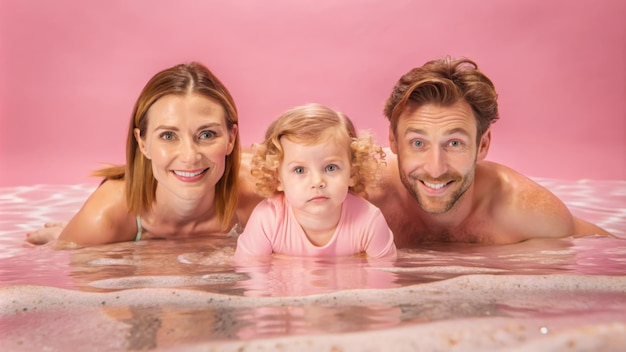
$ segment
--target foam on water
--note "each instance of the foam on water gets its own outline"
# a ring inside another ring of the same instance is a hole
[[[52,250],[50,246],[30,247],[23,245],[24,233],[51,221],[67,221],[94,188],[84,185],[0,188],[0,351],[69,350],[84,348],[95,351],[132,350],[196,350],[255,351],[280,350],[316,351],[429,350],[488,351],[493,350],[532,351],[617,351],[626,349],[626,240],[626,182],[537,180],[560,196],[575,214],[605,227],[621,238],[590,237],[532,241],[504,246],[441,244],[400,251],[397,261],[371,260],[360,258],[311,259],[276,257],[243,267],[232,266],[234,239],[198,239],[175,241],[139,241],[63,251]]]

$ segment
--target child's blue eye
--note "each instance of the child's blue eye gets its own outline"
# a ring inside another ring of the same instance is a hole
[[[293,170],[293,172],[297,174],[301,174],[304,173],[304,168],[302,167],[295,167]]]
[[[326,171],[329,172],[337,171],[340,168],[337,165],[333,164],[326,166]]]

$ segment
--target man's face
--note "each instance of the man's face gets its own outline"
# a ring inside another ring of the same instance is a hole
[[[475,118],[468,103],[461,101],[449,106],[442,106],[431,104],[426,104],[419,107],[409,104],[400,116],[395,134],[390,130],[390,146],[393,152],[397,154],[400,178],[405,187],[425,212],[433,214],[446,213],[454,207],[473,183],[476,163],[487,155],[490,137],[490,132],[485,132],[478,146],[476,142],[477,127]]]

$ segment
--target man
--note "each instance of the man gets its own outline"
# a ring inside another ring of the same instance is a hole
[[[593,234],[611,235],[599,227],[573,216],[563,202],[550,192],[528,178],[505,166],[484,160],[489,149],[491,134],[490,125],[498,119],[497,94],[492,83],[471,60],[446,58],[428,63],[412,70],[400,78],[386,104],[384,112],[390,122],[389,137],[391,151],[398,156],[389,155],[385,179],[380,187],[370,190],[370,200],[381,209],[394,233],[397,247],[410,247],[422,242],[439,241],[500,244],[513,243],[540,237],[560,237]]]

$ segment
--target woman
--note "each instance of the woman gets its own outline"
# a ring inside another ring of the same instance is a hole
[[[63,246],[74,245],[83,246],[157,238],[181,238],[215,234],[224,235],[239,227],[237,212],[238,178],[240,163],[240,144],[238,136],[238,117],[236,107],[232,97],[224,85],[204,66],[196,62],[174,66],[159,72],[147,83],[136,102],[127,134],[126,165],[108,167],[93,173],[105,179],[87,200],[81,209],[65,226],[56,224],[46,230],[54,235],[55,228],[61,231],[57,242]],[[40,233],[27,234],[27,241],[32,243],[45,242]]]

